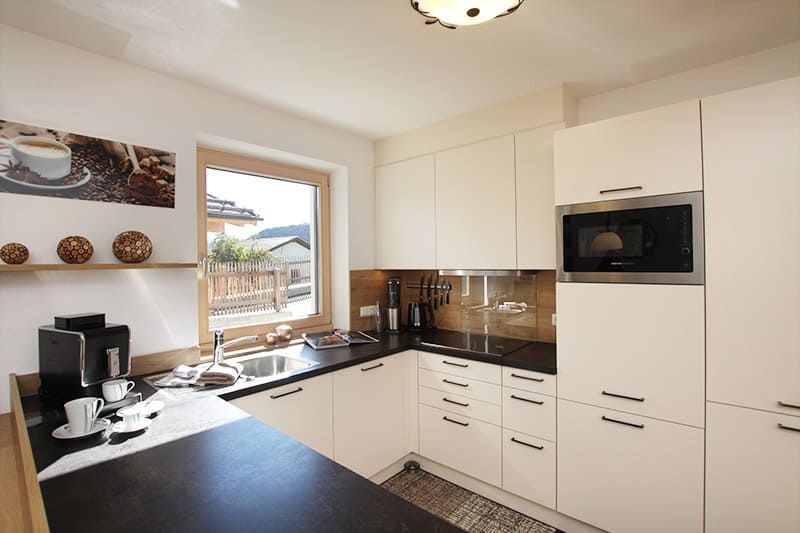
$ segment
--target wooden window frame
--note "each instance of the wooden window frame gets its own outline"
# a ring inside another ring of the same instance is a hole
[[[207,265],[208,251],[206,219],[207,220],[206,171],[208,167],[319,186],[319,278],[321,282],[319,315],[280,322],[290,324],[296,332],[329,330],[332,328],[331,307],[330,208],[330,179],[329,175],[316,171],[260,159],[220,151],[202,147],[197,147],[197,190],[198,250],[200,269],[198,277],[198,316],[199,342],[202,348],[209,346],[212,341],[212,334],[209,330]],[[276,323],[226,328],[226,335],[233,337],[253,335],[262,336],[274,330]]]

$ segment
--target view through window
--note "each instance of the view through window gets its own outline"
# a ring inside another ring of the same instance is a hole
[[[287,322],[292,323],[322,314],[321,207],[321,192],[319,184],[214,167],[210,164],[205,166],[207,266],[205,275],[208,325],[207,330],[238,328],[247,329],[246,334],[252,334],[255,326]]]

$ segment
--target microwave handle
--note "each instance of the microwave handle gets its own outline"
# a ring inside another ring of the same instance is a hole
[[[641,186],[632,186],[628,187],[609,189],[599,191],[600,194],[604,194],[622,192],[635,191],[639,191],[644,188]]]

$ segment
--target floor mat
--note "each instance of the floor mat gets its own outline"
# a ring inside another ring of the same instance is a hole
[[[469,532],[492,533],[499,532],[540,533],[556,533],[557,529],[520,513],[468,490],[422,470],[404,471],[384,482],[382,486],[396,495]]]

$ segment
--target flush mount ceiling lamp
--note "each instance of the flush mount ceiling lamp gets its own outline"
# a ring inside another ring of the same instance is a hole
[[[522,4],[525,0],[410,0],[411,7],[427,19],[425,23],[429,25],[438,24],[449,29],[455,29],[459,26],[477,25],[488,21],[514,13]]]

